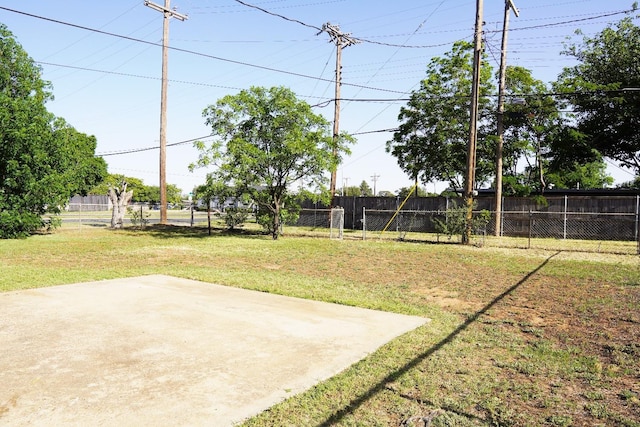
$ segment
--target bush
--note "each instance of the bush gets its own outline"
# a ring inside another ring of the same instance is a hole
[[[241,227],[243,223],[247,221],[249,210],[242,208],[238,208],[230,207],[225,210],[225,223],[229,229],[229,230],[233,230],[237,227]]]
[[[21,238],[27,237],[37,231],[43,229],[46,225],[40,215],[30,212],[6,211],[2,211],[0,214],[0,238],[4,239]]]
[[[131,223],[134,227],[138,227],[141,229],[147,226],[149,222],[149,218],[150,214],[149,212],[143,212],[142,207],[127,207],[127,213],[129,214]]]
[[[467,206],[457,206],[454,201],[451,207],[447,209],[445,219],[444,221],[438,218],[433,218],[434,225],[437,233],[444,234],[450,239],[455,235],[462,237],[467,227]],[[471,222],[472,232],[484,228],[489,223],[491,216],[490,212],[486,210],[474,213]],[[474,208],[476,206],[474,202]]]

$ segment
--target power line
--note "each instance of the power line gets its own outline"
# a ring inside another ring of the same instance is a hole
[[[354,133],[350,134],[353,136],[369,134],[380,133],[384,133],[395,132],[399,130],[399,128],[387,128],[389,129],[384,129],[368,131]]]
[[[232,10],[229,9],[240,7],[236,5],[227,5],[207,6],[195,5],[191,2],[187,0],[192,6],[192,9],[224,9],[207,12],[194,12],[197,14],[218,14],[241,13],[247,12],[248,11],[245,9],[240,10],[236,9]],[[318,1],[311,3],[289,5],[277,7],[273,9],[289,9],[310,6],[314,6],[326,4],[340,3],[348,0],[329,0],[327,1]],[[263,3],[277,3],[285,0],[274,0]]]
[[[553,92],[529,94],[509,94],[504,96],[512,98],[530,97],[551,96],[581,96],[598,94],[601,95],[610,93],[614,93],[640,91],[640,88],[633,88],[629,88],[589,91],[559,92]],[[41,61],[33,61],[38,64],[101,73],[119,76],[153,80],[161,80],[158,77],[96,69]],[[395,98],[340,98],[341,101],[350,102],[373,102],[377,103],[394,102],[403,102],[410,101],[410,98],[400,97]],[[170,82],[191,85],[217,88],[237,90],[242,90],[242,88],[199,82],[169,79]],[[471,95],[441,95],[437,96],[427,97],[430,99],[440,99],[460,97],[465,98]],[[310,106],[315,107],[324,107],[336,100],[331,98]],[[303,95],[297,94],[301,97],[323,99],[319,96]],[[487,94],[483,97],[497,97],[499,94]]]
[[[322,33],[322,29],[314,25],[310,24],[272,12],[263,8],[245,2],[240,0],[234,0],[234,1],[248,7],[256,9],[262,12],[285,20],[291,22],[297,23],[303,26],[317,30]],[[386,43],[357,37],[352,37],[355,41],[361,42],[385,46],[403,48],[431,48],[445,46],[451,43],[445,43],[430,45],[422,45],[418,46],[412,45]],[[419,29],[423,25],[426,20],[417,28]]]
[[[320,32],[324,30],[321,28],[313,25],[307,24],[299,20],[286,17],[286,16],[275,13],[267,10],[258,6],[250,4],[240,0],[234,0],[238,3],[244,6],[248,7],[253,8],[267,14],[292,22],[297,23],[303,26],[314,29]]]
[[[96,154],[96,157],[103,157],[121,155],[133,154],[141,152],[150,151],[159,149],[159,146],[149,146],[149,147],[111,152],[99,153]],[[205,140],[212,137],[211,135],[206,135],[204,136],[167,144],[167,147],[170,147],[187,144],[192,142]],[[384,129],[361,132],[350,134],[355,136],[360,135],[379,133],[395,132],[399,128],[390,128],[388,129]]]
[[[636,174],[625,169],[621,167],[617,164],[605,157],[605,161],[614,167],[625,173],[634,177],[636,176]]]
[[[149,147],[119,151],[102,153],[98,153],[94,156],[99,157],[103,157],[120,155],[131,154],[147,151],[155,150],[159,149],[159,146],[153,146]],[[211,137],[211,135],[207,135],[197,138],[189,139],[174,143],[169,143],[165,145],[168,147],[183,145],[192,142],[203,140]]]
[[[543,24],[525,27],[511,28],[510,31],[517,31],[544,28],[563,25],[570,24],[592,20],[624,14],[627,14],[635,11],[635,9],[628,9],[626,10],[618,11],[585,18],[564,21],[553,23]],[[485,33],[493,33],[500,32],[503,30],[490,30]]]
[[[19,14],[75,28],[100,34],[154,46],[162,47],[162,43],[151,42],[129,36],[122,35],[58,20],[37,15],[1,6],[1,10]],[[169,47],[169,49],[212,59],[260,69],[330,83],[335,83],[334,80],[302,74],[284,70],[249,63],[215,56],[185,49],[173,47]],[[633,12],[633,9],[628,9],[590,17],[547,24],[512,29],[510,31],[549,27],[590,20]],[[394,93],[404,94],[406,92],[368,86],[345,82],[341,82],[343,86],[348,86],[372,90]],[[401,47],[408,47],[405,45],[395,45],[383,43],[376,43],[390,46]],[[436,45],[424,47],[433,47],[447,45],[451,43],[444,43]],[[364,42],[373,43],[370,40],[355,38]],[[318,28],[312,25],[304,24],[311,28]],[[485,32],[499,32],[497,30]]]
[[[335,84],[335,80],[320,78],[300,73],[268,67],[236,60],[229,59],[181,48],[173,47],[169,46],[170,51],[171,50],[226,62],[273,72],[290,75],[303,78],[323,81]],[[162,47],[162,43],[157,43],[96,29],[41,16],[1,6],[0,10],[4,10],[38,19],[47,21],[109,36],[116,37],[131,41],[155,46]],[[378,91],[393,93],[403,93],[405,92],[388,89],[371,87],[352,83],[343,82],[342,85]]]

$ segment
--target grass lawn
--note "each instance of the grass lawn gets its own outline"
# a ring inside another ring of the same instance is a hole
[[[216,230],[210,237],[204,228],[154,226],[140,231],[85,226],[61,229],[52,234],[34,236],[26,240],[0,240],[0,291],[5,291],[146,274],[166,274],[220,284],[431,318],[432,322],[397,339],[340,374],[244,423],[248,426],[396,426],[411,416],[425,416],[435,409],[441,409],[432,426],[640,426],[640,256],[591,254],[535,250],[482,248],[457,245],[373,240],[328,240],[328,234],[322,238],[287,235],[276,241],[254,233],[226,234]]]

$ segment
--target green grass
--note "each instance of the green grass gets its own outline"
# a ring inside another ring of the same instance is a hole
[[[328,232],[314,237],[288,235],[276,241],[249,231],[233,234],[216,231],[209,237],[205,228],[153,227],[139,231],[72,225],[51,234],[35,236],[24,240],[0,241],[0,290],[4,291],[149,274],[166,274],[230,286],[432,318],[430,323],[400,337],[343,372],[247,421],[245,426],[394,426],[410,416],[425,415],[438,408],[445,411],[432,422],[436,426],[505,426],[638,425],[640,409],[639,397],[640,286],[640,260],[639,256],[583,254],[516,249],[509,250],[387,240],[328,240]]]

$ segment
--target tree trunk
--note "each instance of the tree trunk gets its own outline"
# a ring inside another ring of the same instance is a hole
[[[542,151],[540,136],[537,136],[537,152],[536,152],[538,171],[538,179],[540,186],[540,191],[543,195],[545,190],[546,184],[544,178]]]
[[[273,208],[274,215],[273,218],[273,227],[272,236],[273,240],[277,240],[279,234],[280,228],[280,209],[279,202],[275,202]]]
[[[123,228],[124,216],[126,212],[126,208],[132,197],[134,191],[126,191],[127,183],[123,181],[121,188],[109,188],[109,196],[113,206],[111,222],[111,228],[116,229]]]

